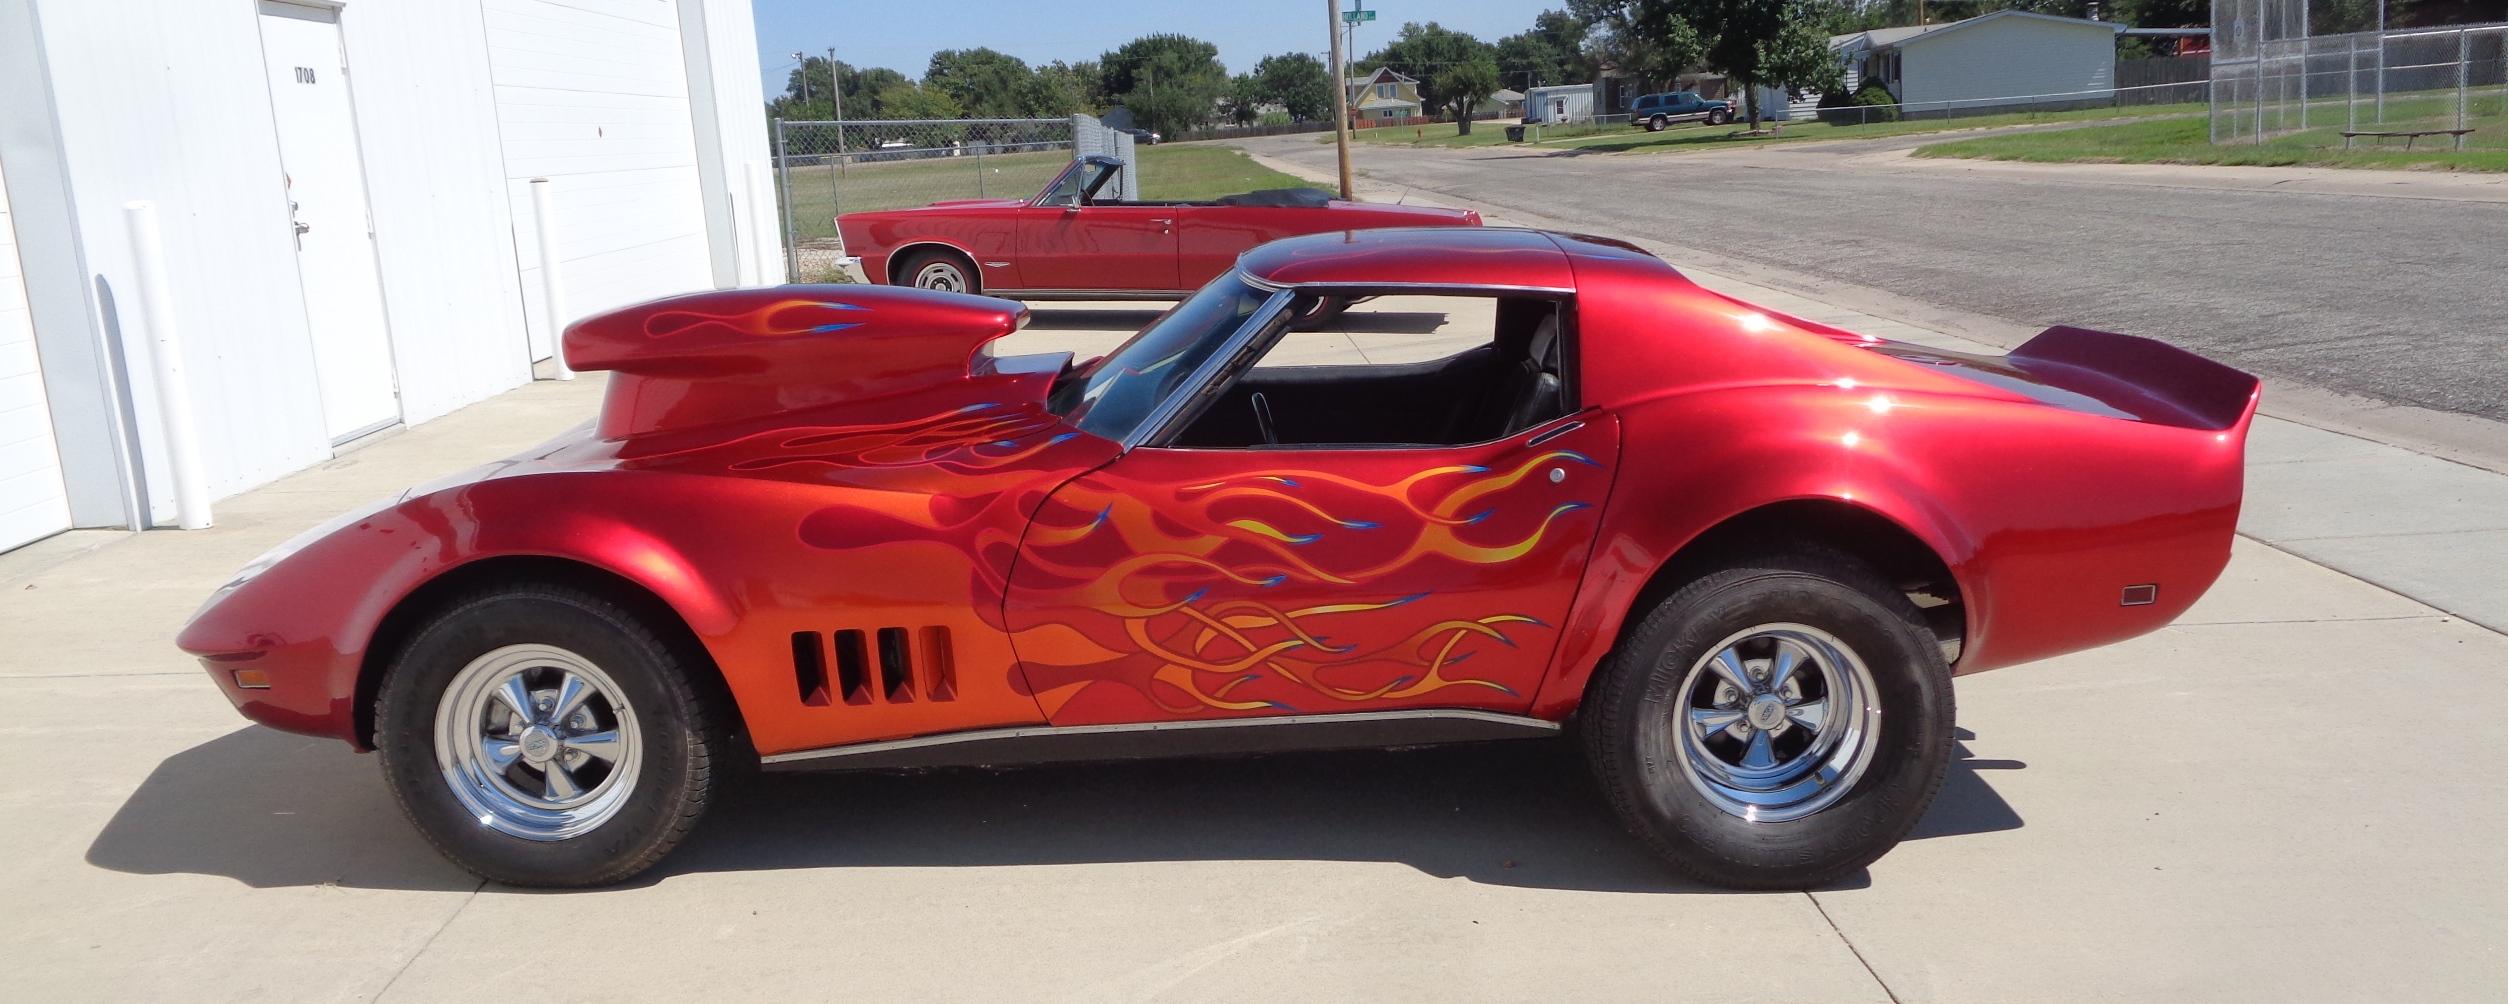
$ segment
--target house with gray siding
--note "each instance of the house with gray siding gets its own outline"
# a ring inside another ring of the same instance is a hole
[[[1850,92],[1867,81],[1885,86],[1912,115],[1937,114],[1977,108],[2057,107],[2108,102],[2114,93],[2115,39],[2124,25],[2005,9],[1974,18],[1937,24],[1880,29],[1832,37],[1831,48],[1839,60]]]

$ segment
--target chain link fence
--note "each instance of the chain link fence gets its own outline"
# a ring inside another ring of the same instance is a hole
[[[2281,144],[2320,148],[2384,144],[2466,149],[2508,149],[2508,24],[2309,35],[2307,0],[2214,0],[2214,40],[2209,101],[2210,137],[2214,144]]]

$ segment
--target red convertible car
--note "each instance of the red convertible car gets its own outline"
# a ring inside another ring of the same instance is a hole
[[[1463,210],[1341,201],[1315,188],[1261,191],[1206,202],[1120,201],[1122,161],[1089,154],[1076,159],[1034,198],[950,201],[919,208],[846,214],[836,219],[846,252],[858,256],[871,282],[1026,299],[1181,299],[1231,267],[1242,252],[1271,240],[1313,233],[1391,227],[1480,225],[1478,214]]]
[[[2165,625],[2205,592],[2229,558],[2257,380],[2155,341],[2059,326],[2004,356],[1963,355],[1858,335],[1719,296],[1624,243],[1523,230],[1451,228],[1314,235],[1265,245],[1101,360],[990,352],[1027,314],[1012,301],[905,288],[796,286],[676,296],[582,320],[563,335],[572,366],[612,372],[598,421],[521,455],[418,487],[282,545],[216,593],[178,639],[249,719],[374,750],[411,821],[458,864],[510,884],[585,885],[633,876],[678,844],[738,769],[911,767],[1575,735],[1610,801],[1638,838],[1687,875],[1735,887],[1804,887],[1848,874],[1886,852],[1923,814],[1953,754],[1953,677],[2121,640]],[[1494,317],[1487,341],[1423,363],[1258,367],[1305,303],[1396,292],[1468,299]]]

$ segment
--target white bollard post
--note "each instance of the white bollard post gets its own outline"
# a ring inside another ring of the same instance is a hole
[[[552,342],[555,380],[572,381],[576,376],[565,358],[563,339],[564,327],[568,319],[563,300],[559,256],[556,248],[554,214],[551,202],[549,179],[543,177],[530,180],[542,284],[544,315]]]
[[[733,203],[732,214],[737,266],[736,286],[752,287],[765,285],[759,265],[759,242],[748,224],[756,218],[755,209],[758,191],[757,180],[758,165],[744,161],[741,166],[742,194]]]
[[[154,202],[133,200],[124,207],[142,310],[151,339],[154,383],[176,498],[178,527],[190,531],[212,526],[210,499],[202,464],[175,314],[168,285],[162,237]]]

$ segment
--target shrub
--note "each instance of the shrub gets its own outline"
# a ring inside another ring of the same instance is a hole
[[[1818,116],[1824,122],[1834,125],[1852,125],[1873,122],[1891,122],[1900,119],[1900,109],[1896,107],[1896,98],[1882,85],[1866,82],[1850,95],[1843,92],[1825,93],[1818,102]]]

